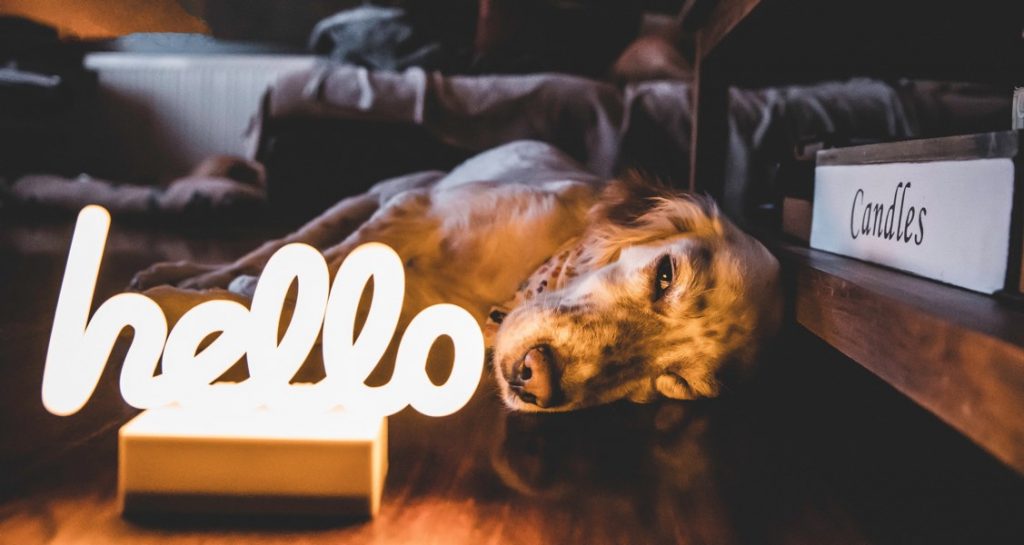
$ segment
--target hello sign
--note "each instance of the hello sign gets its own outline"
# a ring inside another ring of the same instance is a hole
[[[176,404],[241,409],[265,407],[277,409],[324,410],[339,406],[381,416],[391,415],[408,405],[429,416],[442,416],[460,409],[474,393],[483,370],[484,341],[476,320],[463,308],[445,303],[428,307],[412,319],[400,340],[392,379],[384,386],[370,387],[363,383],[382,357],[396,331],[404,297],[405,278],[402,261],[390,247],[375,242],[358,247],[344,261],[331,284],[324,256],[306,244],[288,244],[273,254],[258,281],[250,308],[230,300],[210,300],[191,308],[168,333],[167,318],[155,301],[139,293],[121,293],[106,300],[90,319],[89,315],[110,222],[106,209],[88,205],[78,216],[57,306],[43,374],[42,401],[49,413],[68,416],[80,410],[92,395],[117,338],[127,326],[135,330],[120,376],[120,390],[126,403],[144,409]],[[442,386],[434,385],[425,372],[426,357],[433,343],[441,336],[449,336],[456,350],[450,376]],[[309,354],[321,331],[325,378],[314,384],[289,384]],[[237,384],[213,382],[244,355],[247,359],[250,378]],[[373,277],[372,304],[358,337],[354,333],[356,312],[363,290]],[[298,284],[292,319],[279,342],[279,328],[287,294],[293,282]],[[219,332],[218,336],[202,350],[198,350],[203,341]]]

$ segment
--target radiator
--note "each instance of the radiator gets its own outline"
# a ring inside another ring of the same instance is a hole
[[[317,58],[310,56],[254,55],[169,55],[110,53],[92,53],[85,58],[85,67],[97,73],[99,86],[98,101],[87,146],[93,151],[92,167],[100,174],[120,181],[146,183],[164,181],[185,174],[199,161],[213,154],[245,155],[245,132],[267,86],[283,73],[311,67]]]

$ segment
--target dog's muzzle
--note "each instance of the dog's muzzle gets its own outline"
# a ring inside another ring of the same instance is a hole
[[[511,390],[518,398],[524,402],[536,405],[542,408],[548,408],[559,405],[562,400],[562,393],[559,383],[559,374],[554,353],[549,345],[538,345],[528,350],[526,354],[515,363],[508,378],[508,383]]]

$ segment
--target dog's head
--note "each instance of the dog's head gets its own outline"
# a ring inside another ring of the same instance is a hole
[[[757,241],[727,220],[709,198],[673,193],[638,180],[611,182],[591,212],[590,228],[538,270],[524,286],[507,315],[491,314],[500,324],[493,338],[493,365],[503,401],[512,409],[527,411],[566,411],[623,399],[644,402],[663,396],[682,400],[717,396],[723,376],[750,367],[762,338],[774,332],[781,315],[777,260]]]

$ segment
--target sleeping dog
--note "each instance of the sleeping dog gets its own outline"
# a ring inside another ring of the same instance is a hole
[[[268,243],[230,265],[161,263],[137,274],[132,284],[139,289],[169,284],[149,291],[172,316],[203,300],[225,296],[223,288],[239,299],[251,297],[259,272],[273,253],[286,243],[303,242],[322,250],[333,272],[352,249],[371,240],[389,244],[403,258],[407,272],[406,301],[398,331],[423,308],[443,301],[457,304],[472,312],[484,330],[501,399],[513,411],[567,411],[623,399],[646,403],[662,396],[678,399],[716,397],[726,377],[742,373],[752,365],[760,342],[778,326],[781,310],[777,261],[761,244],[732,224],[709,198],[673,192],[636,177],[609,181],[594,176],[553,146],[522,140],[476,155],[449,173],[425,172],[380,182],[366,193],[343,200],[291,235]]]

